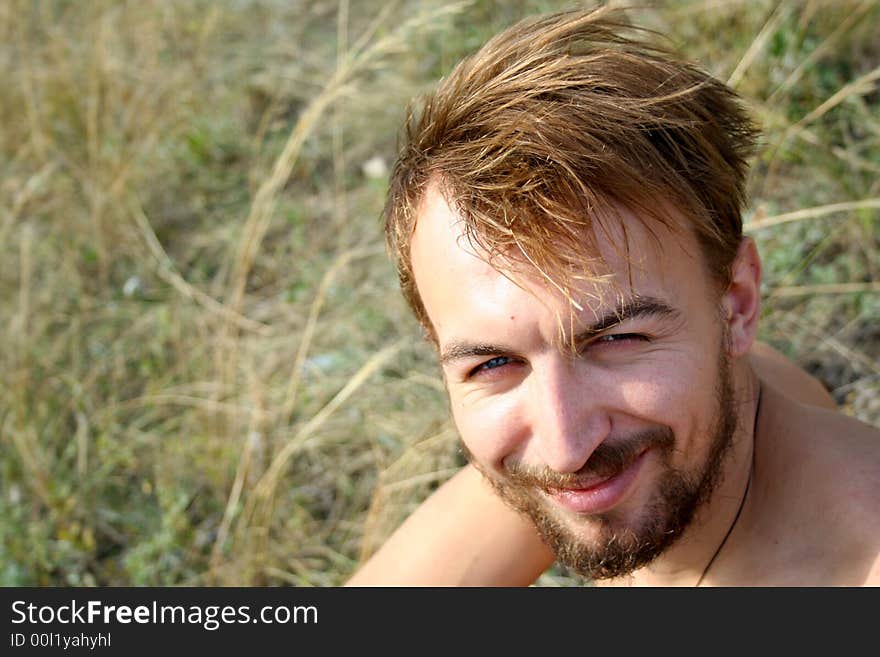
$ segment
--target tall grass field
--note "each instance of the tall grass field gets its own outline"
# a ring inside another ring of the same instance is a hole
[[[491,35],[527,15],[581,6],[557,1],[199,0],[148,3],[141,0],[6,0],[0,4],[0,568],[0,585],[340,585],[412,510],[463,463],[434,354],[402,300],[384,248],[379,215],[407,101],[427,89]],[[671,0],[640,3],[629,15],[739,91],[765,133],[751,173],[747,231],[757,239],[766,269],[761,337],[825,382],[845,413],[880,424],[880,0]],[[582,582],[555,567],[539,579],[539,585],[576,585]]]

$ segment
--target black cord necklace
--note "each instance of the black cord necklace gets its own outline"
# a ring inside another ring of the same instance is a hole
[[[757,427],[760,410],[762,393],[762,388],[759,382],[758,395],[753,430],[753,446],[752,457],[749,471],[749,475],[743,496],[733,521],[727,531],[724,537],[697,581],[694,587],[699,587],[721,551],[726,543],[733,530],[737,524],[744,507],[747,498],[754,472],[755,448],[755,442],[757,434]]]

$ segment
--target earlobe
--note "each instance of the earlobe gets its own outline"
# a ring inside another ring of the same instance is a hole
[[[738,357],[746,354],[755,340],[760,309],[760,287],[762,271],[760,259],[754,240],[749,237],[743,237],[736,257],[732,265],[730,283],[724,295],[722,305],[727,325],[728,352],[731,357]]]

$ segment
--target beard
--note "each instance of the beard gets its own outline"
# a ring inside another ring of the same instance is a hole
[[[681,537],[699,509],[709,500],[721,481],[724,461],[733,441],[737,426],[733,388],[728,357],[723,347],[720,351],[715,397],[716,411],[709,430],[710,438],[708,452],[702,465],[685,470],[671,466],[676,442],[672,429],[667,426],[658,426],[618,440],[603,442],[596,448],[582,468],[574,473],[559,473],[549,469],[514,464],[507,468],[506,476],[489,475],[479,465],[464,446],[464,452],[508,505],[531,520],[545,543],[552,549],[558,562],[588,580],[610,579],[626,575],[649,564]],[[577,488],[579,482],[593,482],[615,476],[625,471],[649,448],[654,449],[661,460],[662,470],[651,501],[639,511],[635,520],[628,520],[618,509],[592,515],[582,521],[594,527],[595,538],[583,539],[550,505],[543,494],[562,488]]]

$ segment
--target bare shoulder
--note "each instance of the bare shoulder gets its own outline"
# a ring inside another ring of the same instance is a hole
[[[806,441],[806,445],[815,450],[816,456],[833,459],[833,463],[845,468],[850,473],[850,477],[862,481],[874,483],[880,491],[880,479],[877,468],[880,464],[880,429],[860,421],[839,411],[798,404],[798,417],[797,422]]]
[[[875,483],[880,489],[880,479],[877,475],[877,468],[880,464],[880,429],[858,420],[840,411],[797,400],[762,378],[762,398],[757,440],[763,442],[775,459],[784,459],[788,465],[796,464],[810,469],[817,468],[828,473],[829,484],[842,483],[842,479],[836,477],[829,479],[830,475],[848,473],[843,479]]]
[[[822,482],[820,489],[840,501],[841,507],[860,515],[865,522],[872,519],[880,531],[880,434],[880,430],[843,413],[805,405],[797,404],[795,426],[798,430],[800,460],[817,483]]]
[[[863,577],[860,572],[855,572],[856,583],[868,586],[880,586],[880,430],[847,417],[841,426],[846,426],[851,444],[845,450],[842,465],[851,475],[850,480],[844,487],[846,505],[842,505],[843,517],[848,518],[854,544],[853,563],[858,563],[859,556],[863,557],[867,574]]]
[[[796,402],[771,390],[767,390],[772,405],[767,418],[762,418],[763,432],[759,432],[757,447],[764,443],[763,458],[772,479],[772,511],[768,517],[793,540],[786,553],[789,563],[802,563],[806,579],[824,584],[861,585],[880,585],[880,450],[880,430],[842,413]]]

